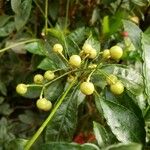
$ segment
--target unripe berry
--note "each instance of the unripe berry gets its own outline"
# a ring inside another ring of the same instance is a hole
[[[52,103],[45,98],[40,98],[42,99],[38,99],[36,103],[37,108],[42,110],[47,111],[51,109],[52,105]]]
[[[70,82],[74,81],[75,77],[76,76],[70,75],[67,77],[67,82],[72,83]]]
[[[118,80],[118,79],[115,75],[111,74],[112,75],[109,75],[106,79],[107,84],[110,85],[115,84]]]
[[[52,80],[56,77],[55,76],[54,72],[53,72],[49,70],[44,73],[44,78],[48,80]]]
[[[53,51],[58,53],[62,53],[63,49],[63,46],[62,45],[57,43],[57,45],[56,43],[53,47]]]
[[[93,59],[97,56],[97,52],[93,47],[90,52],[88,57],[92,59]]]
[[[92,82],[83,82],[82,84],[81,82],[80,88],[81,92],[86,95],[90,95],[93,94],[94,90],[94,86]]]
[[[112,56],[110,56],[110,52],[109,49],[105,49],[103,52],[103,56],[102,54],[103,59],[108,59]]]
[[[119,95],[123,93],[124,89],[124,85],[119,81],[114,84],[110,85],[110,88],[111,92],[115,94],[115,95]]]
[[[110,54],[112,59],[117,60],[121,58],[123,54],[123,51],[121,47],[116,45],[116,46],[111,47],[110,50]]]
[[[92,47],[90,44],[86,43],[85,43],[82,48],[83,52],[86,54],[90,54]]]
[[[90,64],[88,67],[88,68],[93,69],[97,67],[97,64]]]
[[[130,20],[137,24],[139,24],[139,17],[135,16],[131,17],[130,16]]]
[[[38,84],[42,84],[44,79],[42,75],[40,74],[38,74],[34,76],[34,83]]]
[[[21,95],[24,95],[27,91],[27,85],[20,83],[22,84],[18,84],[16,88],[16,92]]]
[[[79,55],[72,55],[69,60],[69,64],[74,67],[80,67],[81,63],[81,59]]]

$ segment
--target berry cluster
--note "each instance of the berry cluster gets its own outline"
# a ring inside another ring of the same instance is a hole
[[[54,45],[52,50],[59,55],[65,59],[70,67],[68,68],[72,70],[74,69],[78,69],[82,70],[83,68],[85,59],[93,59],[98,58],[98,54],[96,49],[92,47],[92,45],[88,43],[85,43],[82,47],[82,49],[79,55],[72,55],[68,60],[63,54],[63,46],[60,44],[58,43]],[[51,109],[52,105],[51,101],[48,100],[42,97],[45,86],[50,84],[49,83],[54,79],[55,79],[55,75],[54,71],[49,70],[45,72],[44,75],[40,74],[36,74],[33,79],[35,85],[39,85],[44,88],[41,91],[40,97],[37,101],[36,104],[37,108],[44,111],[48,111]],[[95,90],[94,84],[90,81],[90,78],[91,76],[97,68],[98,64],[89,63],[86,67],[87,68],[91,71],[87,78],[84,77],[84,79],[81,78],[80,89],[81,92],[86,95],[92,95]],[[113,75],[114,74],[107,75],[105,74],[107,83],[110,87],[110,91],[115,94],[118,95],[124,92],[124,86],[120,80],[118,80],[117,76]],[[109,59],[118,60],[122,57],[123,53],[123,51],[121,47],[117,45],[115,45],[109,49],[105,49],[102,53],[99,54],[102,54],[102,58],[105,60]],[[23,95],[27,93],[29,85],[27,85],[22,83],[17,85],[16,90],[18,94]],[[76,76],[77,75],[69,74],[69,73],[65,75],[68,75],[67,82],[69,83],[75,80]]]

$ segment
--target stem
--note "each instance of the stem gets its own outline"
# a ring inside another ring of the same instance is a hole
[[[89,75],[87,79],[87,82],[89,82],[92,75],[96,70],[95,68]]]
[[[65,24],[65,31],[67,28],[68,16],[69,6],[70,0],[67,0],[66,11]]]
[[[47,125],[49,123],[56,112],[57,110],[60,106],[68,93],[73,86],[76,80],[76,78],[69,86],[63,95],[53,109],[50,114],[47,118],[43,123],[41,126],[33,136],[27,143],[27,145],[26,145],[24,150],[29,150],[30,148],[34,143],[40,135]]]
[[[48,0],[45,0],[45,35],[47,35],[47,34],[48,30],[47,32],[48,26]]]
[[[68,63],[68,61],[64,55],[60,52],[61,53],[59,53],[62,58]]]
[[[44,85],[32,84],[27,84],[27,87],[42,87]]]
[[[45,84],[42,88],[40,95],[40,99],[42,99],[45,87]]]
[[[4,48],[0,50],[0,53],[6,51],[11,48],[13,48],[17,46],[21,45],[32,42],[37,41],[39,40],[37,39],[31,39],[33,40],[28,40],[20,42],[17,43]]]
[[[36,4],[40,11],[43,16],[45,17],[45,16],[44,12],[40,6],[37,2],[38,1],[34,0],[35,5]],[[48,18],[47,19],[48,24],[52,27],[52,25]]]

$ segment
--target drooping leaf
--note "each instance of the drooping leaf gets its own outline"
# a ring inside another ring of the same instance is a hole
[[[145,85],[145,89],[144,87],[147,97],[149,105],[150,103],[150,51],[149,53],[150,47],[150,42],[149,44],[150,37],[143,33],[142,36],[142,42],[141,40],[142,44],[142,48],[143,52],[142,54],[143,64],[143,73]]]
[[[14,150],[12,149],[19,150],[24,150],[24,147],[28,140],[24,139],[15,139],[11,141],[10,141],[7,146],[7,150]]]
[[[104,71],[108,73],[106,74],[113,74],[119,77],[120,79],[123,83],[127,89],[128,90],[133,94],[136,95],[140,95],[143,91],[143,79],[141,74],[135,70],[130,67],[125,67],[125,68],[114,65],[107,65],[103,67]]]
[[[37,42],[33,42],[25,45],[25,49],[31,53],[39,55],[44,55],[48,54],[48,51],[45,49],[44,44],[42,41],[35,41]]]
[[[62,80],[58,80],[54,82],[45,88],[44,93],[44,97],[51,101],[56,101],[54,100],[58,99],[59,95],[60,96],[64,89],[64,84],[63,86],[64,82],[63,84]]]
[[[88,143],[81,145],[73,143],[56,142],[50,142],[52,143],[44,144],[40,146],[41,150],[101,150],[94,144]]]
[[[106,130],[103,126],[96,122],[93,122],[93,124],[94,128],[93,126],[95,136],[98,144],[100,147],[106,147],[104,146],[108,145],[109,141],[109,136]]]
[[[124,144],[121,143],[119,144],[112,145],[106,148],[105,150],[142,150],[142,145],[138,143],[134,143]]]
[[[7,22],[4,26],[0,27],[0,37],[4,37],[9,35],[14,31],[15,27],[14,22],[12,21],[8,21],[10,22]]]
[[[77,92],[77,87],[76,87],[69,92],[69,93],[65,98],[65,99],[61,105],[58,109],[51,121],[47,126],[45,136],[45,140],[48,141],[71,141],[75,130],[76,129],[77,119],[78,105],[77,100],[78,90]]]
[[[124,20],[123,22],[124,28],[124,30],[128,32],[129,36],[135,47],[140,53],[141,49],[141,38],[142,30],[134,23],[128,20]]]
[[[132,111],[129,108],[118,103],[117,102],[108,100],[100,99],[101,106],[103,110],[104,116],[113,133],[115,134],[117,139],[122,142],[124,143],[133,142],[141,143],[145,143],[145,132],[144,125],[140,125],[142,124],[140,123],[144,121],[139,117]],[[128,100],[127,98],[126,101]]]
[[[11,0],[11,5],[12,9],[15,13],[15,25],[18,31],[19,30],[27,23],[27,22],[30,15],[32,4],[32,0]]]

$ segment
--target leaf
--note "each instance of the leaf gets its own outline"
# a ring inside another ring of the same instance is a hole
[[[67,64],[60,58],[61,57],[54,53],[50,53],[52,54],[48,57],[44,58],[38,66],[38,68],[45,70],[52,70],[63,69],[67,68]]]
[[[80,47],[79,47],[83,42],[86,38],[87,32],[88,34],[88,29],[84,28],[86,27],[80,27],[82,28],[78,28],[70,33],[66,38],[67,44],[67,48],[68,46],[69,52],[68,50],[69,56],[70,56],[74,54],[78,54],[80,51]]]
[[[10,141],[7,146],[7,150],[15,150],[13,149],[18,150],[24,150],[24,147],[28,140],[22,139],[15,139],[11,141]]]
[[[119,78],[123,83],[127,89],[128,90],[133,94],[135,95],[139,95],[143,92],[143,88],[144,88],[142,75],[138,72],[130,67],[128,67],[124,68],[120,66],[121,67],[114,65],[107,65],[103,67],[104,71],[108,73],[106,74],[113,74],[119,77]]]
[[[7,94],[7,89],[5,84],[1,81],[0,82],[0,91],[5,97]]]
[[[149,105],[150,103],[150,55],[149,51],[150,47],[150,42],[149,44],[150,37],[143,33],[142,36],[142,41],[141,39],[142,44],[142,48],[143,52],[142,56],[143,62],[143,73],[145,85],[145,89],[144,87],[147,97]]]
[[[9,35],[14,31],[15,27],[14,22],[13,21],[9,21],[9,22],[4,25],[5,26],[0,27],[0,37],[4,37]]]
[[[35,41],[37,42],[33,42],[25,45],[25,49],[31,53],[39,55],[44,55],[48,54],[48,50],[47,52],[44,46],[44,42],[43,44],[42,41]]]
[[[44,97],[49,100],[52,101],[56,101],[54,100],[58,99],[59,95],[60,96],[64,89],[64,84],[63,86],[64,82],[63,84],[62,80],[58,80],[54,82],[47,87],[46,88],[44,91]]]
[[[131,2],[139,6],[144,6],[148,5],[148,1],[146,0],[132,0]]]
[[[76,128],[77,120],[78,107],[77,102],[77,98],[78,92],[76,91],[77,89],[77,87],[76,87],[66,96],[64,101],[58,109],[51,121],[50,124],[47,125],[45,136],[45,140],[48,141],[71,141]]]
[[[122,142],[125,143],[132,142],[143,143],[144,145],[145,141],[145,132],[144,125],[143,125],[140,123],[144,121],[142,120],[132,111],[129,108],[117,103],[117,102],[112,101],[108,100],[100,99],[102,109],[103,109],[104,116],[113,133],[115,134],[117,139]],[[125,100],[128,101],[128,99]]]
[[[109,33],[110,29],[109,26],[109,16],[104,16],[104,17],[102,22],[103,34],[105,34]]]
[[[32,4],[32,0],[11,0],[11,5],[12,9],[15,13],[15,25],[18,31],[19,30],[27,23],[27,22],[30,15]]]
[[[94,131],[94,133],[96,137],[97,142],[100,147],[104,147],[109,143],[108,139],[109,140],[108,134],[104,127],[98,123],[97,122],[93,122],[94,129],[93,127]]]
[[[40,148],[42,150],[101,150],[94,144],[88,143],[81,145],[73,143],[58,142],[52,142],[50,143],[41,145]]]
[[[13,111],[13,109],[11,109],[9,104],[5,103],[4,103],[0,105],[0,114],[5,115],[10,115]]]
[[[1,21],[0,27],[4,27],[2,26],[6,25],[6,22],[7,24],[12,17],[12,16],[5,15],[1,15],[0,18],[0,23]]]
[[[40,95],[41,89],[41,87],[35,87],[37,86],[33,87],[28,87],[27,93],[21,96],[28,98],[36,98]]]
[[[123,21],[124,29],[124,30],[128,32],[130,38],[136,48],[140,53],[141,49],[141,38],[142,30],[134,23],[131,21],[125,20]]]
[[[124,144],[121,143],[119,144],[112,145],[106,148],[105,150],[142,150],[142,145],[137,143],[134,143]]]

